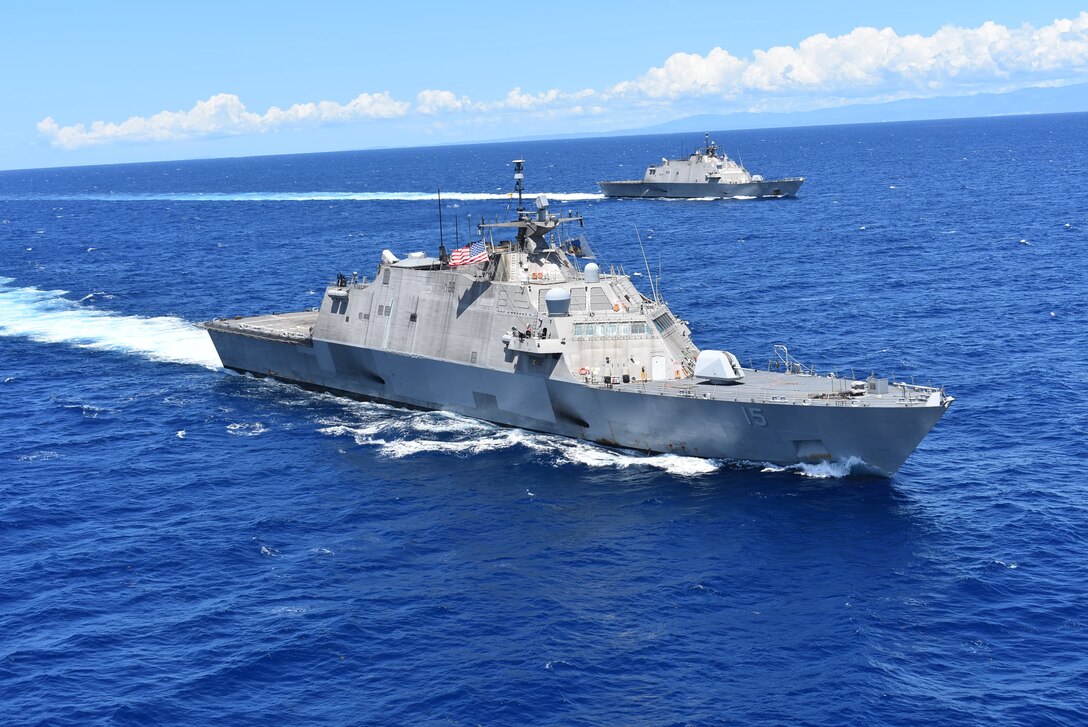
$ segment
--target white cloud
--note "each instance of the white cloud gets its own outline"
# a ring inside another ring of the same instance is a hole
[[[572,113],[584,113],[578,103],[584,99],[597,95],[593,89],[585,89],[571,94],[558,89],[552,89],[537,93],[526,93],[519,87],[514,87],[500,100],[494,101],[474,102],[466,96],[458,96],[451,91],[426,89],[417,94],[416,110],[425,115],[433,115],[443,112],[467,112],[490,113],[501,111],[525,112],[552,115],[566,111]]]
[[[521,87],[513,87],[502,100],[477,104],[477,108],[483,111],[510,110],[537,113],[541,112],[554,113],[561,107],[566,105],[575,106],[582,100],[597,94],[593,89],[586,89],[572,93],[568,93],[558,89],[552,89],[534,94],[523,92]]]
[[[610,90],[615,95],[666,98],[809,92],[834,92],[852,96],[916,89],[932,94],[945,90],[962,91],[964,86],[975,87],[1018,79],[1033,83],[1073,76],[1083,77],[1088,70],[1088,11],[1074,18],[1057,20],[1039,29],[1027,24],[1013,29],[989,21],[976,28],[944,27],[929,36],[896,34],[891,28],[860,27],[842,36],[812,35],[794,46],[783,46],[754,51],[751,58],[740,59],[717,47],[705,55],[677,53],[636,80],[619,83]]]
[[[705,57],[696,54],[678,53],[671,55],[660,68],[652,68],[639,80],[622,82],[613,87],[612,92],[618,94],[643,94],[651,97],[672,96],[695,93],[716,93],[728,86],[733,78],[738,77],[746,66],[746,62],[719,48],[715,48]]]
[[[271,107],[263,114],[248,111],[242,101],[234,94],[218,94],[197,103],[189,111],[163,111],[149,117],[134,116],[120,123],[95,121],[88,127],[81,123],[62,127],[50,116],[37,123],[38,132],[50,139],[51,145],[66,149],[72,149],[121,141],[174,141],[212,136],[235,135],[266,132],[280,127],[400,117],[408,112],[410,104],[394,99],[386,93],[371,94],[363,93],[346,104],[327,101],[294,105],[286,109]]]
[[[466,96],[458,97],[453,92],[446,90],[435,90],[427,89],[419,92],[417,96],[417,110],[426,115],[430,115],[452,111],[460,111],[470,108],[472,104],[471,100]]]
[[[450,90],[426,89],[419,91],[413,104],[392,98],[388,93],[362,94],[346,104],[329,101],[270,108],[263,114],[247,110],[237,95],[217,94],[185,111],[164,111],[148,117],[136,116],[121,122],[99,121],[62,126],[50,116],[38,123],[38,131],[56,147],[72,149],[121,141],[149,142],[261,133],[278,128],[409,117],[429,130],[483,128],[503,133],[565,130],[561,123],[599,130],[621,128],[692,113],[727,113],[746,110],[790,112],[860,103],[984,92],[1002,93],[1030,86],[1056,86],[1088,81],[1088,11],[1038,28],[1028,25],[1012,28],[989,21],[974,28],[945,26],[930,35],[899,35],[891,28],[860,27],[840,36],[813,35],[794,45],[752,51],[750,57],[740,57],[718,47],[704,54],[676,52],[638,78],[619,82],[604,90],[565,91],[557,87],[533,93],[516,86],[500,99],[478,101]]]

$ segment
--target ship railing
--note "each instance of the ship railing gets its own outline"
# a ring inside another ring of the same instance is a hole
[[[329,280],[326,287],[335,286],[339,288],[343,288],[352,289],[365,287],[369,284],[366,276],[360,278],[358,272],[354,272],[350,275],[345,275],[338,273],[335,278]]]
[[[787,346],[784,344],[773,344],[774,358],[768,361],[768,370],[783,371],[796,374],[812,376],[816,375],[815,369],[803,364],[789,353]]]

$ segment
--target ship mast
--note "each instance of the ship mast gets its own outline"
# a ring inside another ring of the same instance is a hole
[[[518,195],[518,205],[517,210],[519,213],[524,211],[522,195],[523,195],[523,181],[524,177],[523,170],[524,160],[513,160],[514,168],[515,189]]]
[[[561,243],[550,245],[546,240],[547,235],[561,225],[575,222],[582,223],[582,218],[573,214],[567,217],[562,217],[548,212],[549,204],[545,195],[539,195],[535,200],[536,214],[526,210],[524,206],[524,160],[513,160],[515,186],[518,196],[517,219],[505,222],[485,223],[481,221],[477,226],[482,235],[486,230],[502,228],[512,228],[516,230],[516,238],[512,249],[532,254],[547,251],[555,251],[566,261],[566,254]],[[584,240],[580,240],[578,256],[592,257],[592,252],[584,247]]]
[[[525,221],[526,217],[525,210],[523,204],[523,183],[524,175],[523,170],[524,160],[519,159],[512,161],[514,168],[515,191],[517,192],[518,198],[517,217],[519,222]],[[517,238],[518,248],[521,249],[525,247],[526,230],[525,226],[518,226],[517,233]]]

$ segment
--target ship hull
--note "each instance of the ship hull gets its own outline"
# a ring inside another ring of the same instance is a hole
[[[420,409],[441,410],[509,426],[588,440],[609,446],[655,452],[789,465],[800,462],[861,460],[887,477],[895,472],[944,413],[946,406],[884,407],[863,408],[727,401],[641,393],[635,384],[610,388],[591,386],[569,376],[560,357],[516,356],[510,371],[320,341],[291,342],[209,328],[209,333],[226,368],[282,380],[309,388],[362,399],[381,401]]]
[[[795,197],[804,179],[783,179],[744,183],[654,183],[635,181],[599,182],[604,197],[631,198],[768,198]]]

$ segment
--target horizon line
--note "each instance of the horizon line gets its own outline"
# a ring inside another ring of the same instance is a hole
[[[699,131],[648,131],[644,129],[622,129],[603,132],[575,132],[546,135],[444,142],[413,146],[385,145],[349,149],[261,154],[171,158],[145,161],[133,161],[106,163],[94,163],[0,169],[0,174],[8,173],[89,168],[246,159],[256,159],[379,151],[438,148],[523,142],[568,141],[583,139],[652,136],[667,136],[692,133],[704,133]],[[851,121],[831,123],[783,124],[771,126],[745,126],[703,130],[708,133],[732,131],[772,131],[788,129],[823,128],[846,126],[901,124],[934,121],[960,121],[981,119],[1088,114],[1088,110],[1075,111],[1030,111],[997,113],[982,115],[925,117],[874,121]],[[683,123],[688,120],[698,118],[697,114],[666,122],[650,128]],[[709,114],[705,116],[720,116],[724,119],[727,115]]]

